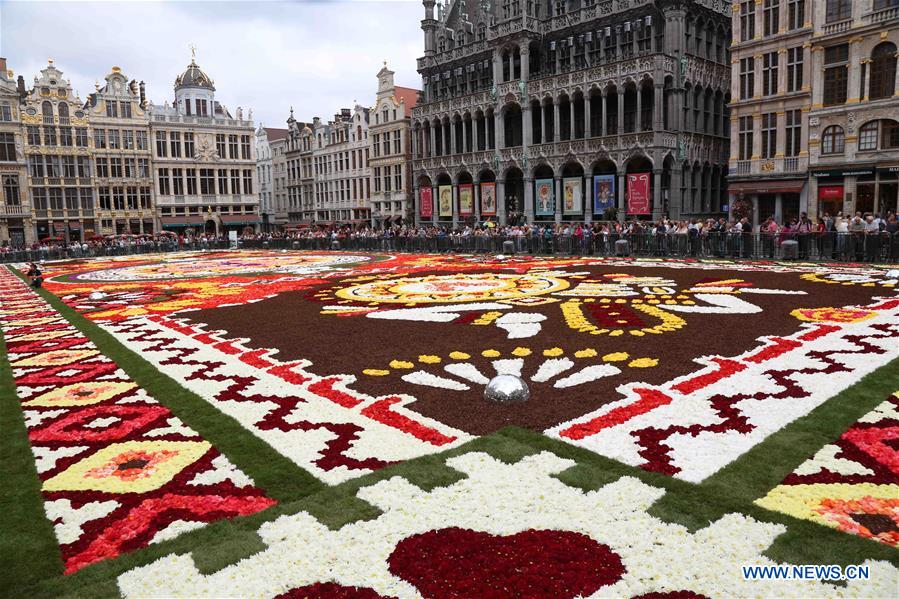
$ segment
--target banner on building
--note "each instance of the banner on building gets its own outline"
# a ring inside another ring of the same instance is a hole
[[[496,215],[497,208],[496,201],[496,185],[494,182],[480,183],[481,216],[492,216]]]
[[[819,185],[818,190],[819,200],[837,200],[842,201],[844,197],[844,186],[840,185],[829,185],[827,186]]]
[[[535,179],[535,214],[538,216],[551,216],[555,214],[554,181],[551,179]]]
[[[594,183],[593,208],[593,214],[603,214],[608,208],[615,208],[617,204],[615,191],[616,187],[616,175],[599,175],[593,177]]]
[[[451,185],[438,186],[438,208],[440,217],[452,217],[453,212],[452,189]]]
[[[473,193],[473,184],[463,184],[458,186],[459,204],[459,212],[460,216],[471,216],[474,210]]]
[[[635,173],[627,174],[627,213],[637,215],[646,215],[651,213],[650,192],[650,173]]]
[[[564,178],[562,182],[563,194],[563,213],[567,215],[583,215],[583,179],[579,177],[574,178]]]
[[[432,188],[429,186],[420,188],[420,217],[431,218],[433,214],[433,205]]]

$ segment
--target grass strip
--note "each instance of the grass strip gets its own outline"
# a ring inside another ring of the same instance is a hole
[[[770,436],[747,452],[701,483],[702,487],[718,492],[726,490],[730,493],[738,493],[749,502],[764,496],[802,463],[813,456],[823,446],[836,440],[852,425],[899,389],[899,359],[895,359],[864,377],[857,383],[841,392],[813,410]]]

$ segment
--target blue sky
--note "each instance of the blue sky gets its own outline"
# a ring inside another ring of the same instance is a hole
[[[24,76],[28,87],[50,57],[84,99],[114,66],[120,66],[127,77],[146,81],[149,99],[159,104],[172,98],[173,79],[190,63],[190,44],[197,46],[197,62],[216,83],[216,97],[234,113],[237,106],[254,110],[254,120],[273,127],[284,127],[292,104],[298,121],[318,116],[328,120],[342,107],[351,107],[354,100],[364,105],[373,105],[377,83],[375,75],[386,59],[400,86],[421,87],[415,59],[423,54],[423,35],[419,26],[425,12],[419,1],[221,2],[50,2],[1,0],[0,5],[0,55],[7,58],[9,68]]]

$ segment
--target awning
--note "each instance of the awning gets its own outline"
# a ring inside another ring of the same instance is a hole
[[[222,222],[226,225],[253,224],[257,224],[260,222],[260,218],[258,214],[247,214],[243,215],[222,215]]]
[[[69,222],[68,225],[70,230],[74,231],[82,229],[81,228],[81,223],[79,222]]]
[[[737,182],[729,183],[728,188],[728,192],[732,194],[762,194],[785,193],[797,193],[801,192],[806,182],[805,178],[796,180],[768,180]]]
[[[175,216],[173,217],[161,217],[162,225],[183,226],[202,225],[206,219],[202,216]]]

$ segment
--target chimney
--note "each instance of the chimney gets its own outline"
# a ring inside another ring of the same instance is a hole
[[[17,90],[20,100],[24,100],[27,96],[24,79],[23,75],[19,75],[17,81]]]
[[[146,102],[145,85],[144,81],[139,82],[140,104],[142,108],[146,107]]]
[[[0,57],[0,74],[4,79],[6,78],[7,64],[7,59],[3,57]]]

